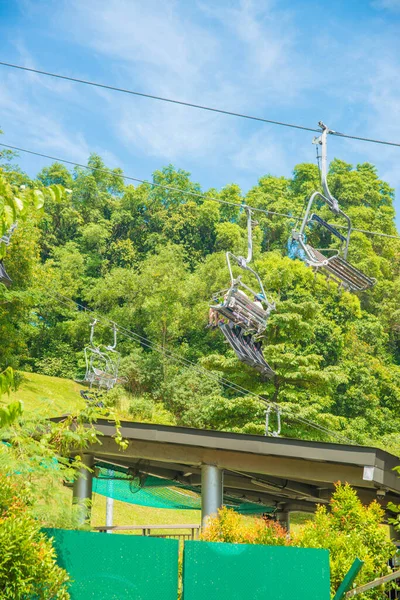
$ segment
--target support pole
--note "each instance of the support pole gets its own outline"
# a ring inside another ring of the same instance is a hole
[[[114,499],[111,497],[107,497],[106,500],[106,526],[108,527],[112,527],[113,525],[113,517]],[[106,533],[112,533],[112,529],[108,529]]]
[[[202,527],[206,526],[208,520],[211,516],[215,516],[223,503],[223,471],[215,465],[203,464],[201,468],[201,495],[202,517]]]
[[[288,533],[290,532],[290,511],[284,508],[277,510],[276,516],[278,523],[287,529]]]
[[[88,469],[83,467],[77,471],[75,480],[73,486],[73,503],[80,505],[79,524],[90,523],[92,494],[92,487],[93,473],[87,470]],[[83,465],[93,470],[94,459],[92,455],[84,454],[82,458]]]
[[[114,474],[114,471],[110,469],[107,470],[107,475],[109,478],[107,483],[107,487],[106,508],[106,527],[113,527],[113,513],[114,503],[113,492],[114,482],[112,478]],[[106,533],[112,533],[112,529],[108,529]]]

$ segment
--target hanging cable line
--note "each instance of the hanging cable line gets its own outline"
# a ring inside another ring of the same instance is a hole
[[[351,439],[343,435],[307,419],[293,414],[286,409],[282,409],[280,404],[269,401],[255,393],[227,379],[214,374],[203,367],[175,353],[166,350],[147,338],[130,330],[89,308],[60,293],[53,294],[46,289],[45,293],[56,299],[59,303],[69,307],[71,303],[84,312],[89,313],[100,321],[117,326],[120,334],[149,348],[154,350],[172,360],[180,362],[184,365],[192,368],[201,374],[215,381],[220,382],[226,388],[231,389],[243,395],[247,395],[253,397],[261,402],[268,407],[272,407],[279,410],[290,419],[313,428],[338,440],[350,444],[354,443]]]
[[[221,114],[275,125],[306,131],[320,133],[319,129],[309,127],[296,124],[283,122],[226,110],[174,99],[158,96],[101,83],[72,77],[14,64],[0,61],[0,66],[11,68],[59,79],[118,92],[131,95],[155,100]],[[329,134],[339,137],[360,141],[396,147],[400,147],[400,143],[342,133],[330,130]]]
[[[80,163],[34,151],[20,147],[2,143],[0,143],[0,147],[2,147],[47,159],[66,164],[79,167],[91,171],[95,171],[113,176],[124,180],[133,181],[165,190],[178,192],[182,194],[199,198],[243,209],[244,204],[227,201],[214,196],[210,196],[206,193],[185,190],[172,186],[155,183],[135,177],[117,173],[109,169],[85,165]],[[295,221],[301,220],[301,216],[295,216],[291,214],[268,210],[246,205],[254,212],[262,213],[267,215],[280,216]],[[364,234],[400,240],[400,236],[385,233],[354,228],[352,228],[352,231],[364,233]],[[345,226],[337,225],[338,228],[342,228]]]

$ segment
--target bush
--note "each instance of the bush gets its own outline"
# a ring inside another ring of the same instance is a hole
[[[132,399],[129,408],[129,414],[135,421],[155,423],[165,425],[175,425],[176,421],[172,413],[168,411],[162,403],[154,401],[150,396],[143,396]]]
[[[375,500],[368,506],[363,506],[356,493],[348,484],[341,485],[339,482],[330,502],[330,512],[326,506],[319,506],[313,520],[307,520],[297,533],[290,536],[284,528],[277,523],[242,516],[225,507],[219,510],[217,517],[211,518],[199,539],[206,541],[256,544],[294,546],[309,548],[319,548],[328,549],[330,553],[331,595],[333,596],[356,557],[364,561],[364,565],[356,580],[356,585],[361,585],[390,572],[388,561],[396,553],[396,546],[389,540],[385,528],[381,526],[385,512]],[[381,587],[357,596],[360,600],[369,599],[381,599],[384,595]]]
[[[68,573],[56,565],[55,552],[51,542],[40,530],[40,524],[30,515],[29,506],[32,501],[27,485],[16,477],[11,478],[0,474],[0,597],[4,600],[23,600],[34,597],[38,600],[66,600],[70,598],[66,585],[69,579]]]
[[[290,544],[288,533],[285,528],[273,521],[266,521],[261,518],[247,518],[237,513],[230,508],[222,507],[218,512],[217,516],[210,519],[202,533],[200,539],[205,541],[256,544],[285,546]]]
[[[330,513],[325,506],[319,506],[313,522],[308,521],[297,535],[293,536],[293,544],[297,546],[329,549],[330,553],[331,591],[333,595],[356,557],[360,558],[365,563],[356,581],[357,586],[389,573],[388,561],[394,555],[396,548],[388,538],[385,530],[381,525],[385,512],[375,500],[368,506],[363,506],[356,493],[348,484],[342,485],[338,483],[330,504]],[[359,596],[360,600],[366,598],[383,598],[382,589],[377,588]]]

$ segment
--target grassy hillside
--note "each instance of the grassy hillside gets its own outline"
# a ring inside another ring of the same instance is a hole
[[[23,380],[17,391],[11,393],[10,400],[19,400],[23,402],[25,410],[31,412],[47,417],[57,416],[77,410],[83,406],[83,401],[80,396],[79,391],[83,387],[71,380],[47,376],[35,373],[22,372]]]

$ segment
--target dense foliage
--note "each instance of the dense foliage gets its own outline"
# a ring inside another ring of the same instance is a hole
[[[290,260],[286,251],[289,235],[311,192],[319,187],[318,167],[306,163],[296,166],[291,179],[266,175],[246,195],[234,184],[196,196],[186,192],[202,192],[199,185],[191,181],[188,173],[170,166],[154,173],[151,184],[125,185],[119,170],[107,171],[99,155],[90,156],[87,169],[77,168],[72,172],[58,162],[44,168],[33,181],[4,156],[0,183],[16,194],[22,184],[28,190],[51,188],[43,209],[17,227],[5,259],[6,268],[14,283],[8,291],[0,285],[0,369],[8,366],[64,377],[78,377],[84,372],[83,348],[88,341],[91,315],[77,309],[69,298],[120,324],[118,348],[123,356],[122,369],[127,384],[109,395],[107,402],[118,406],[136,419],[262,434],[265,406],[256,397],[225,385],[224,378],[283,406],[283,435],[327,439],[327,435],[295,420],[294,416],[310,419],[361,442],[372,441],[399,453],[400,337],[400,315],[399,240],[353,232],[348,258],[378,282],[373,289],[358,296],[338,290],[297,260]],[[205,329],[211,293],[228,287],[224,251],[246,252],[245,212],[229,202],[293,214],[293,218],[257,213],[259,224],[254,231],[256,267],[278,309],[272,313],[264,341],[264,355],[277,374],[272,381],[262,381],[255,371],[239,363],[218,330]],[[331,188],[356,228],[395,234],[393,190],[380,179],[373,166],[366,163],[353,167],[340,160],[331,162],[329,177]],[[97,341],[111,343],[111,325],[102,319],[96,331]],[[310,233],[316,245],[323,248],[332,241],[316,228]],[[326,209],[320,206],[319,213],[327,217]],[[153,184],[171,186],[168,191]]]
[[[11,478],[2,473],[0,477],[0,545],[2,549],[0,556],[0,588],[1,598],[5,600],[22,600],[35,597],[39,600],[66,600],[70,597],[66,587],[69,577],[66,571],[57,566],[55,552],[49,539],[40,530],[40,525],[33,517],[29,510],[33,499],[29,489],[22,478]]]
[[[361,585],[391,572],[387,562],[396,553],[396,546],[388,539],[386,530],[381,526],[384,516],[384,512],[381,506],[375,500],[368,506],[363,506],[356,493],[349,485],[338,485],[330,503],[329,512],[326,506],[318,506],[314,521],[310,521],[302,528],[298,534],[293,536],[293,543],[298,546],[329,549],[330,553],[331,583],[332,596],[337,589],[356,557],[362,560],[365,564],[356,580],[357,585]],[[382,598],[382,588],[377,588],[360,596],[360,598]]]
[[[271,520],[265,520],[261,518],[247,518],[237,513],[232,509],[223,506],[218,512],[218,516],[210,518],[200,537],[201,541],[215,542],[238,543],[272,545],[291,545],[291,541],[285,528],[275,521]]]
[[[380,525],[385,513],[375,500],[368,506],[363,506],[354,490],[348,485],[338,484],[330,502],[329,511],[326,506],[319,506],[314,519],[307,522],[290,536],[284,528],[271,520],[249,519],[235,513],[231,509],[221,508],[217,517],[211,518],[200,538],[205,541],[295,546],[328,549],[330,553],[331,593],[332,598],[356,557],[364,561],[364,565],[356,580],[357,586],[389,573],[388,561],[396,553],[396,547],[387,537],[386,530]],[[383,593],[380,587],[359,596],[360,600],[366,598],[381,598]]]

